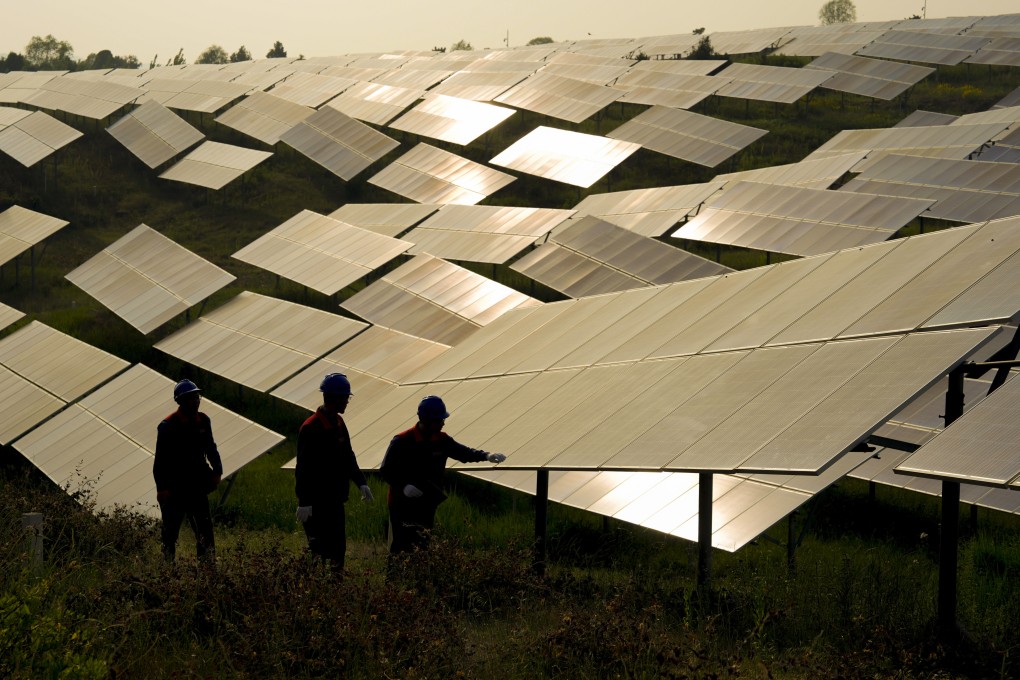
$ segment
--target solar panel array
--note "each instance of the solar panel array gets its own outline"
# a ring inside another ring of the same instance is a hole
[[[591,216],[574,220],[533,251],[512,264],[511,268],[570,297],[582,297],[714,275],[731,271],[726,267]]]
[[[496,102],[575,123],[579,123],[594,115],[622,96],[623,91],[588,82],[545,73],[539,73],[527,79],[495,98]]]
[[[0,123],[0,151],[13,158],[26,167],[30,167],[81,137],[82,133],[43,112],[36,111],[6,124]]]
[[[834,71],[838,74],[826,81],[822,86],[829,89],[887,100],[893,99],[932,73],[936,69],[918,66],[831,52],[827,52],[805,66],[807,68]]]
[[[972,223],[1020,214],[1020,166],[1013,163],[940,159],[889,154],[872,164],[844,186],[843,190],[861,193],[934,199],[935,203],[923,214],[934,218],[965,223]]]
[[[406,203],[382,204],[364,204],[348,203],[332,212],[328,217],[387,236],[397,237],[438,210],[441,205]]]
[[[719,73],[719,77],[726,78],[732,81],[714,93],[719,96],[782,103],[794,103],[833,77],[830,72],[784,67],[734,63]]]
[[[574,213],[569,210],[513,207],[448,205],[443,207],[409,232],[403,237],[415,244],[407,251],[412,254],[426,253],[446,259],[475,262],[504,263],[519,254],[566,220]]]
[[[353,118],[378,125],[386,125],[424,95],[423,90],[405,88],[367,82],[360,82],[343,91],[340,95],[330,100],[327,105]]]
[[[589,187],[608,173],[640,148],[638,144],[554,128],[540,126],[490,160],[491,164],[584,188]]]
[[[436,95],[428,98],[419,105],[391,123],[389,127],[407,132],[437,139],[459,145],[468,145],[480,136],[497,126],[515,113],[512,109],[443,95]]]
[[[66,278],[143,333],[149,333],[234,280],[234,276],[198,256],[144,224],[139,226],[69,273]]]
[[[708,202],[698,215],[672,234],[674,238],[712,242],[804,256],[886,240],[933,204],[934,200],[871,195],[846,201],[847,192],[834,191],[742,181],[729,186]]]
[[[402,265],[343,302],[340,307],[372,323],[444,344],[454,345],[512,309],[542,305],[539,301],[468,270],[423,253]]]
[[[220,189],[270,157],[273,153],[248,149],[237,146],[207,141],[187,155],[184,159],[160,174],[160,178],[201,186],[215,190]]]
[[[316,112],[311,108],[301,105],[275,95],[259,91],[251,94],[216,118],[217,122],[239,131],[266,144],[275,145],[283,135]]]
[[[0,340],[0,392],[3,396],[4,416],[0,430],[0,443],[6,445],[60,410],[68,403],[77,399],[126,368],[127,362],[36,321],[32,322]]]
[[[76,491],[79,485],[90,492],[97,509],[110,510],[119,505],[153,516],[159,516],[152,473],[157,423],[177,408],[171,398],[174,382],[141,365],[136,365],[85,398],[65,410],[13,444],[15,448],[59,486]],[[229,475],[282,441],[283,437],[204,398],[201,410],[210,416],[225,475]]]
[[[399,145],[397,141],[333,108],[324,107],[297,123],[281,135],[280,140],[297,150],[345,181],[349,181]]]
[[[156,344],[156,349],[258,391],[269,391],[364,329],[365,324],[348,318],[289,302],[244,291],[233,299]]]
[[[885,33],[878,39],[857,51],[857,55],[903,61],[950,65],[959,64],[989,43],[988,38],[930,34],[913,31],[901,31],[893,30]]]
[[[233,257],[297,282],[328,295],[332,295],[361,278],[367,276],[411,247],[413,243],[392,238],[304,209],[297,215],[235,253]]]
[[[515,177],[424,143],[420,143],[367,181],[372,184],[420,203],[473,205],[514,181]]]
[[[660,106],[654,106],[648,110],[636,116],[608,134],[609,138],[631,142],[661,153],[709,167],[715,167],[766,134],[768,131],[717,119],[688,111]]]
[[[694,214],[705,200],[722,188],[723,182],[714,181],[706,183],[624,191],[588,195],[573,208],[580,215],[592,215],[643,236],[658,237],[689,216]]]
[[[205,135],[155,100],[149,100],[107,128],[107,132],[150,168],[154,169],[186,150],[203,139]]]
[[[12,260],[69,224],[67,221],[46,215],[15,205],[0,213],[0,266]]]

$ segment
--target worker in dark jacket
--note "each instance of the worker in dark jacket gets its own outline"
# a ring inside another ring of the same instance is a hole
[[[179,408],[163,420],[158,427],[153,471],[162,518],[162,542],[164,555],[170,561],[174,560],[181,525],[186,516],[195,534],[198,558],[213,559],[214,535],[207,495],[218,487],[223,471],[220,456],[212,434],[211,421],[207,415],[199,411],[201,398],[199,389],[191,380],[182,380],[175,385],[173,397]]]
[[[325,376],[320,385],[324,404],[302,424],[299,432],[296,469],[297,518],[302,524],[312,553],[330,561],[334,569],[341,571],[344,565],[346,546],[345,514],[344,505],[349,496],[349,482],[359,486],[363,501],[373,501],[373,495],[364,475],[358,465],[343,416],[352,395],[350,382],[344,374],[334,373]]]
[[[502,463],[506,457],[499,453],[489,453],[460,444],[442,430],[449,415],[441,398],[437,396],[428,396],[421,400],[417,410],[418,422],[414,427],[396,435],[390,442],[381,467],[381,473],[389,485],[388,503],[390,519],[390,555],[427,547],[438,505],[447,498],[443,490],[444,471],[449,457],[464,463],[479,462]]]

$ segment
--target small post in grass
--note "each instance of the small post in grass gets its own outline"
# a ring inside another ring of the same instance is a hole
[[[22,514],[22,527],[26,535],[27,552],[31,571],[34,575],[38,575],[42,570],[44,553],[43,530],[44,517],[42,513],[35,512]]]
[[[549,470],[541,469],[536,472],[535,517],[535,545],[533,567],[534,572],[541,577],[545,574],[547,542],[547,518],[549,483]]]

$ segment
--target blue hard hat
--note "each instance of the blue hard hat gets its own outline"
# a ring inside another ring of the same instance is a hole
[[[332,373],[325,376],[320,385],[320,391],[325,394],[341,396],[348,395],[352,395],[351,385],[346,375],[339,373]]]
[[[181,397],[188,394],[200,392],[200,390],[194,382],[185,379],[180,381],[175,385],[174,392],[174,398],[175,402],[180,400]]]
[[[431,395],[422,399],[418,407],[417,413],[420,419],[431,420],[444,420],[450,416],[442,399],[437,396]]]

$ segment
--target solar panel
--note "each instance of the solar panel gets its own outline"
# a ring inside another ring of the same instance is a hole
[[[214,113],[237,99],[246,95],[252,88],[247,85],[220,80],[154,79],[142,85],[147,94],[168,108],[205,113]]]
[[[466,70],[455,73],[429,91],[430,96],[440,94],[469,100],[486,102],[495,100],[499,96],[525,79],[530,73],[519,71],[510,71],[484,72]]]
[[[74,492],[79,484],[90,490],[98,510],[110,510],[119,505],[152,515],[158,515],[152,470],[157,424],[176,407],[171,398],[173,382],[144,366],[136,365],[78,403],[70,407],[16,442],[14,447],[59,485]],[[225,475],[230,474],[282,441],[283,437],[204,398],[201,409],[210,416]]]
[[[203,139],[205,135],[158,102],[150,100],[145,103],[107,128],[107,132],[149,167],[154,169]]]
[[[706,183],[633,190],[589,195],[576,205],[574,209],[578,215],[592,215],[638,234],[657,238],[684,219],[695,213],[702,203],[724,185],[720,182],[713,181]]]
[[[490,163],[529,174],[585,188],[589,187],[604,176],[641,147],[637,144],[548,127],[540,126],[493,158]]]
[[[262,268],[326,294],[331,295],[369,274],[408,249],[413,244],[369,231],[308,210],[303,211],[234,254],[237,259]]]
[[[929,207],[934,200],[876,196],[861,197],[852,201],[844,201],[844,192],[746,182],[740,182],[728,187],[709,201],[707,207],[671,235],[675,238],[705,241],[798,255],[812,255],[885,240]]]
[[[545,73],[539,73],[530,77],[497,97],[494,101],[511,106],[575,123],[579,123],[594,115],[623,95],[623,91],[601,85]]]
[[[728,78],[714,76],[653,70],[648,69],[640,70],[635,68],[617,80],[613,86],[626,92],[618,101],[622,102],[687,109],[708,97],[730,82]]]
[[[807,156],[805,161],[858,151],[870,151],[869,160],[874,160],[889,152],[911,155],[961,159],[966,158],[1003,132],[1008,125],[1001,123],[988,123],[973,125],[939,125],[916,127],[902,127],[868,130],[844,130]]]
[[[275,96],[300,105],[312,108],[317,108],[356,84],[358,81],[346,78],[340,78],[311,73],[295,73],[282,82],[276,84],[269,93]]]
[[[768,50],[776,49],[788,40],[791,29],[782,27],[739,31],[714,32],[709,35],[713,47],[716,53],[722,55],[753,54],[759,54]]]
[[[916,127],[946,125],[950,124],[958,120],[958,116],[920,110],[916,110],[897,123],[894,127]]]
[[[892,99],[901,94],[915,84],[934,72],[933,68],[918,66],[831,52],[827,52],[805,66],[807,68],[834,71],[838,74],[821,85],[828,89],[888,100]]]
[[[430,97],[413,109],[389,124],[391,128],[460,145],[467,145],[504,121],[515,113],[512,109],[492,105],[443,95],[436,95]]]
[[[371,326],[275,389],[272,395],[312,410],[320,404],[322,398],[318,388],[323,376],[333,372],[344,372],[351,381],[359,411],[368,410],[377,398],[393,389],[415,371],[449,350],[449,346],[379,326]]]
[[[581,297],[719,274],[730,270],[725,267],[591,216],[576,220],[533,251],[511,265],[513,269],[571,297]]]
[[[806,160],[795,163],[716,175],[714,179],[718,182],[732,182],[747,181],[768,184],[775,184],[816,189],[828,189],[848,172],[866,156],[866,152],[858,152],[828,157],[816,160]]]
[[[30,167],[82,136],[82,133],[42,112],[36,111],[12,123],[0,130],[0,151],[10,156],[26,167]]]
[[[428,253],[435,256],[460,261],[503,263],[519,254],[573,214],[571,210],[485,206],[446,205],[404,236],[415,245],[408,251],[412,254]]]
[[[328,217],[387,236],[397,237],[436,211],[441,206],[410,203],[388,204],[357,204],[347,203],[331,213]]]
[[[428,255],[420,255],[376,281],[341,304],[344,309],[372,323],[444,344],[455,345],[480,327],[486,325],[513,308],[541,305],[538,301],[470,271]]]
[[[280,140],[297,150],[342,179],[348,181],[398,146],[397,141],[333,108],[324,107],[295,125],[281,136]]]
[[[233,299],[156,344],[156,349],[256,390],[269,391],[364,329],[366,324],[316,309],[248,292],[243,292]]]
[[[53,234],[67,226],[69,222],[24,208],[20,206],[14,205],[0,213],[0,265],[7,263]]]
[[[715,92],[718,96],[784,103],[794,103],[833,77],[833,73],[816,70],[738,63],[734,63],[719,73],[719,77],[726,78],[732,81]]]
[[[327,106],[335,109],[353,118],[378,125],[386,125],[423,96],[424,90],[397,87],[377,83],[361,82],[345,90],[339,95],[328,102]]]
[[[869,166],[854,179],[846,184],[842,190],[863,193],[934,199],[935,203],[925,212],[925,216],[963,223],[973,223],[1020,214],[1020,166],[1010,163],[929,158],[889,154]]]
[[[245,98],[216,118],[216,122],[220,123],[270,145],[276,144],[284,134],[314,113],[313,109],[265,92],[255,92]]]
[[[607,134],[609,138],[631,142],[661,153],[709,167],[714,167],[765,135],[767,131],[705,116],[684,110],[654,106]]]
[[[78,398],[126,368],[127,363],[114,356],[53,329],[36,320],[0,340],[0,399],[4,412],[3,423],[0,427],[0,442],[7,444],[58,411],[68,402]]]
[[[421,203],[473,205],[514,181],[514,177],[427,144],[420,143],[367,181],[372,184]]]
[[[2,330],[24,317],[24,313],[0,302],[0,330]]]
[[[234,280],[234,276],[198,256],[143,224],[139,226],[69,273],[66,278],[143,333],[149,333]]]
[[[954,65],[962,62],[988,43],[989,39],[981,37],[971,37],[959,35],[944,35],[930,34],[914,31],[903,31],[893,30],[887,32],[873,42],[857,51],[859,55],[886,59],[947,65]]]
[[[271,152],[258,151],[216,142],[207,141],[195,149],[179,162],[160,174],[160,178],[192,184],[218,190],[271,156]]]
[[[790,40],[777,49],[775,53],[783,55],[816,57],[829,52],[847,54],[852,54],[882,35],[885,31],[869,28],[867,24],[836,24],[827,26],[805,26],[793,27],[786,37]]]
[[[615,60],[611,63],[569,63],[552,61],[543,66],[538,70],[538,74],[548,74],[582,81],[604,86],[611,85],[614,80],[627,72],[631,62],[624,60]]]

